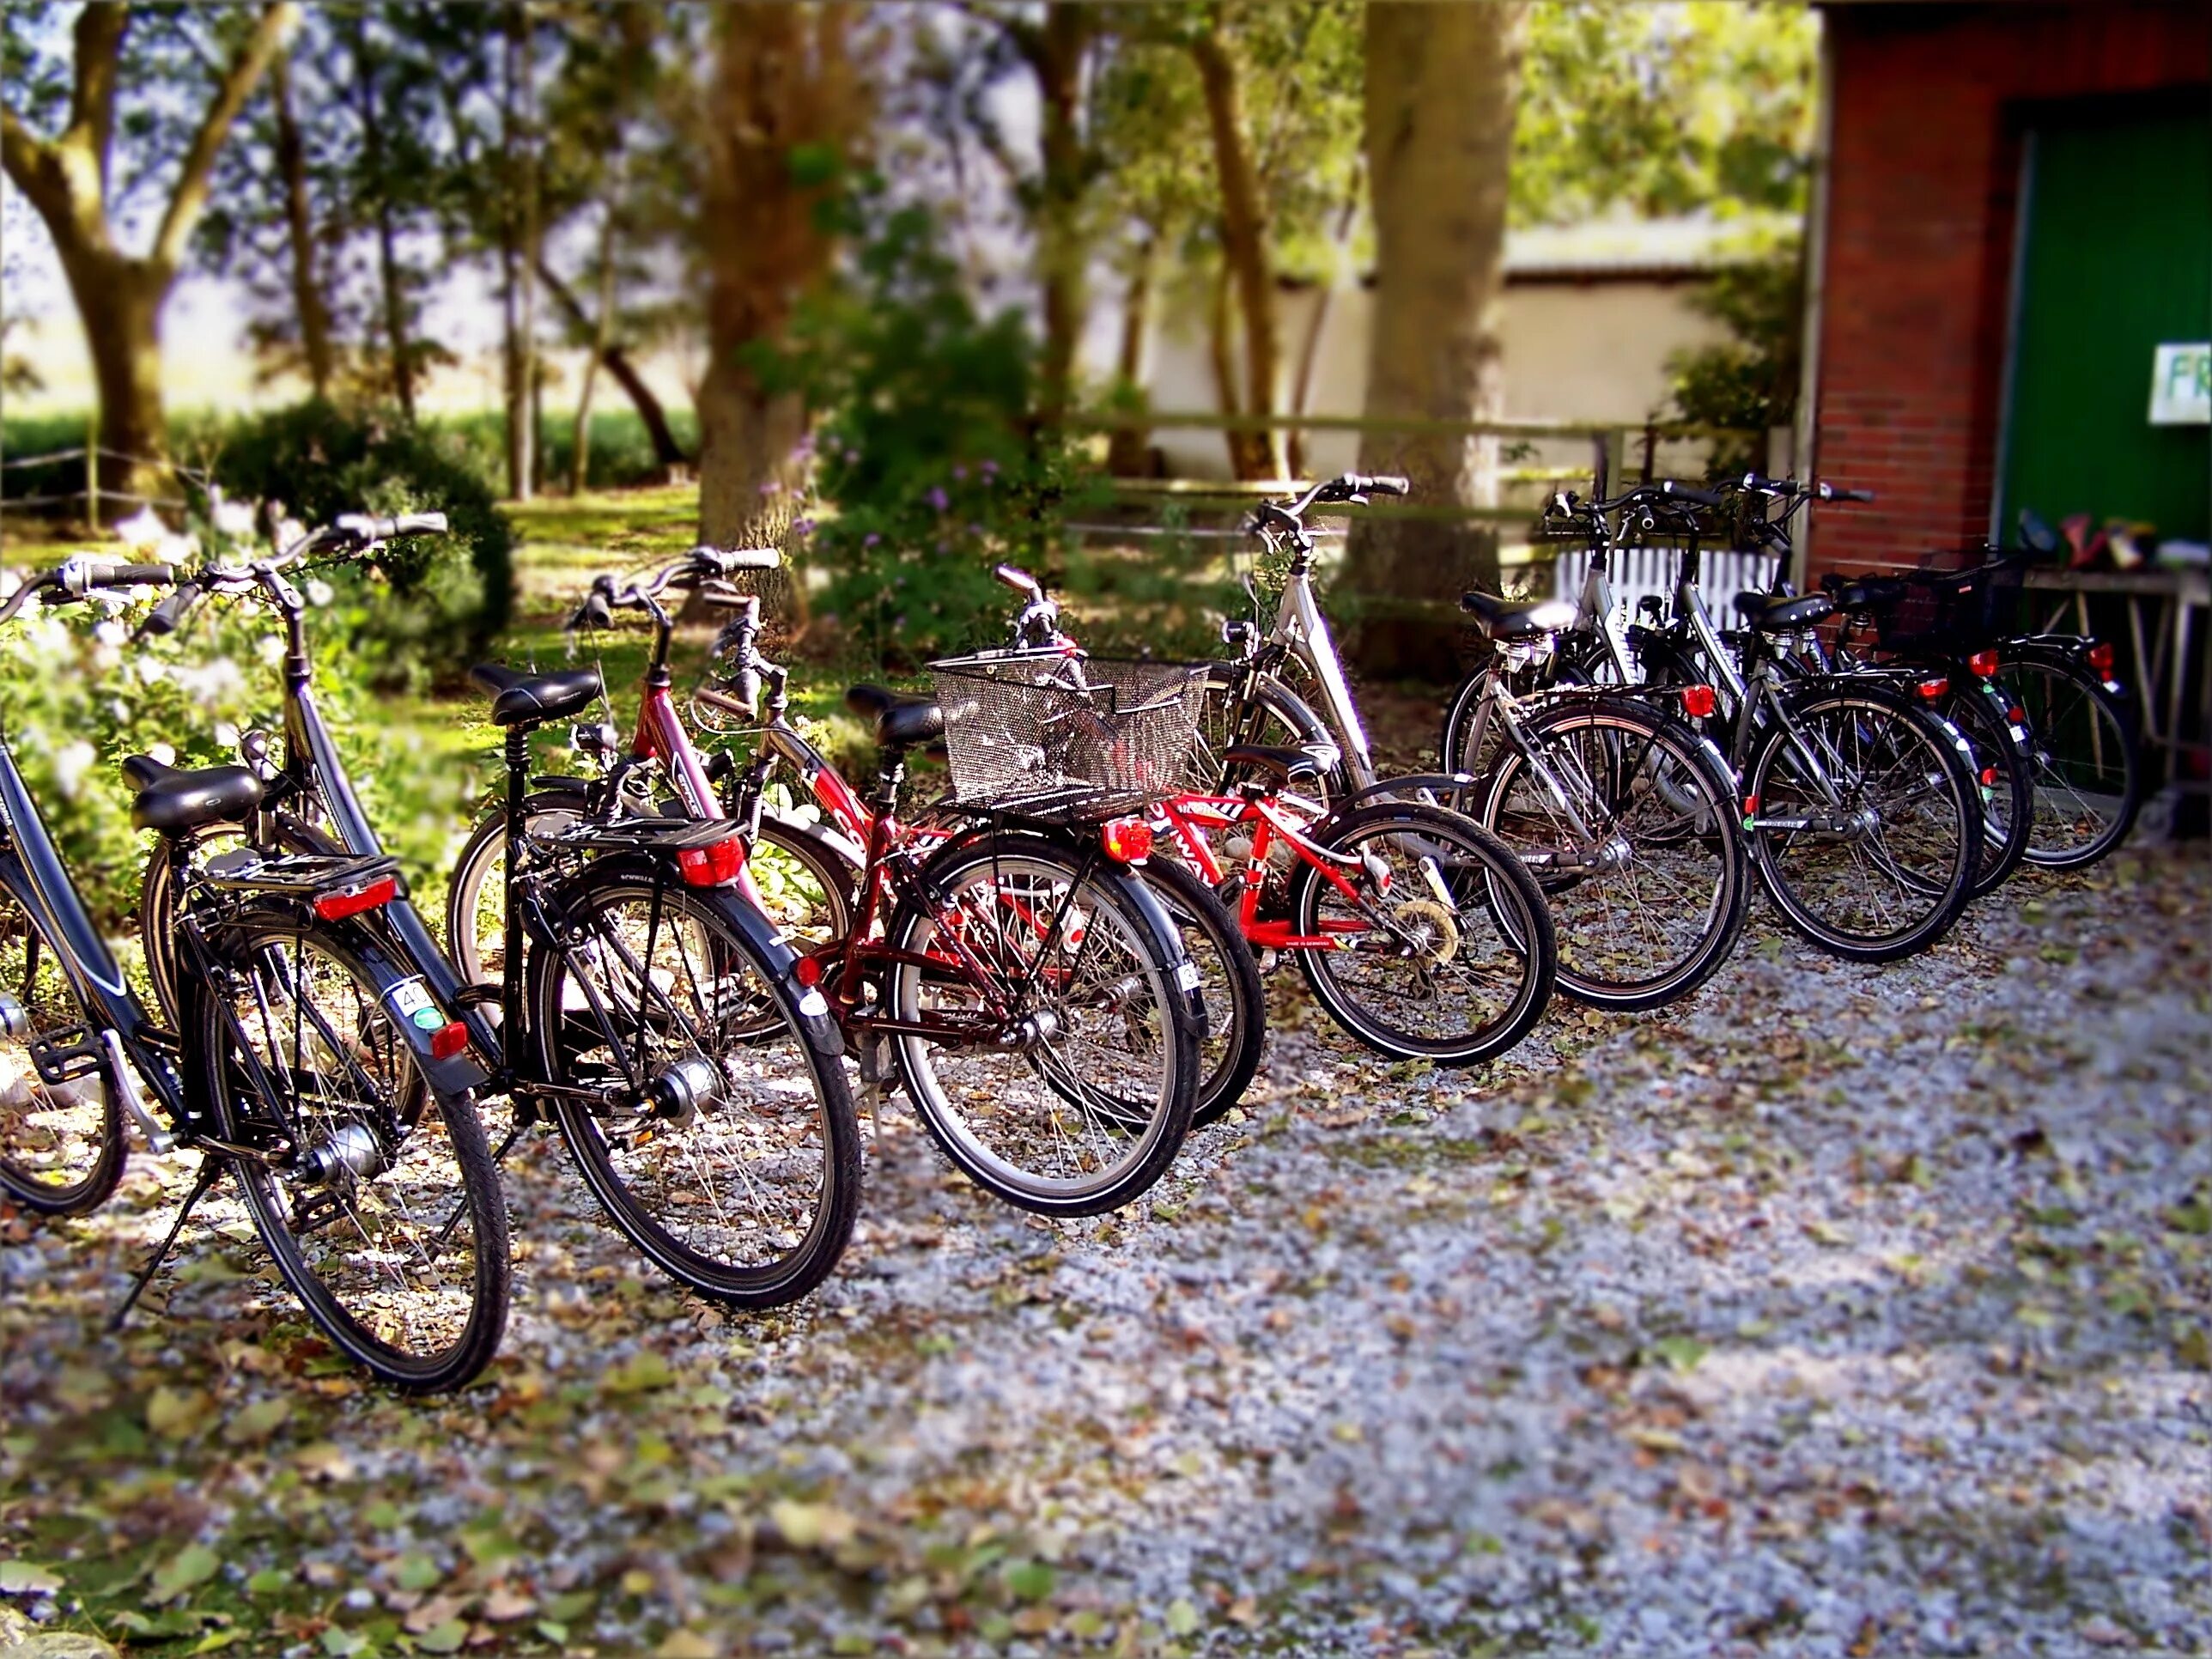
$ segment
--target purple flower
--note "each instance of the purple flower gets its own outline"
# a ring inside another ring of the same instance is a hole
[[[772,496],[780,493],[781,489],[781,483],[774,480],[769,480],[763,483],[759,487],[759,493],[763,496]]]
[[[949,499],[942,486],[933,486],[927,494],[926,499],[935,511],[944,513],[949,506]]]
[[[965,481],[968,476],[966,467],[963,465],[954,465],[951,475],[955,481]]]
[[[811,518],[799,517],[793,520],[790,528],[793,534],[802,538],[811,534],[815,528],[815,523]]]
[[[870,532],[864,538],[863,544],[864,548],[872,548],[878,545],[881,540],[880,533]]]
[[[981,471],[983,477],[988,479],[995,478],[1000,471],[999,464],[994,459],[987,459],[981,465]]]
[[[968,533],[972,536],[980,538],[985,534],[984,526],[979,523],[971,522],[967,527]]]

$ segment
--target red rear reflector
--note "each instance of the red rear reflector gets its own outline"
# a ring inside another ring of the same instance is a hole
[[[1968,659],[1968,665],[1975,675],[1981,678],[1993,678],[2000,668],[2000,654],[1994,649],[1985,649],[1973,653]]]
[[[313,902],[316,914],[324,920],[339,920],[381,907],[397,897],[397,884],[395,877],[388,876],[358,887],[318,896]]]
[[[1713,688],[1705,684],[1686,687],[1682,696],[1682,704],[1685,714],[1691,717],[1701,719],[1711,716],[1717,710],[1717,697]]]
[[[819,958],[812,956],[799,956],[793,964],[793,976],[802,987],[811,988],[819,985],[823,975],[823,965]]]
[[[1759,798],[1756,793],[1744,797],[1742,811],[1746,816],[1754,815],[1759,811]]]
[[[1980,782],[1984,788],[1994,788],[1998,780],[1998,770],[1994,765],[1984,769],[1980,775]]]
[[[1924,700],[1933,702],[1945,696],[1948,690],[1948,679],[1943,677],[1937,677],[1919,682],[1916,689],[1919,696]]]
[[[733,836],[708,846],[680,849],[677,857],[680,873],[685,884],[701,887],[714,886],[734,879],[744,860],[742,838]]]
[[[2108,642],[2096,641],[2090,646],[2087,653],[2087,661],[2100,674],[2109,676],[2113,669],[2115,659],[2114,647]]]
[[[1141,862],[1148,858],[1152,849],[1153,834],[1149,824],[1139,819],[1116,819],[1102,825],[1101,839],[1103,850],[1109,858],[1125,864]]]
[[[2007,709],[2007,719],[2008,722],[2015,724],[2026,723],[2027,716],[2024,708],[2014,705]]]
[[[466,1024],[456,1020],[431,1033],[429,1043],[432,1057],[440,1060],[450,1059],[464,1051],[469,1046],[469,1036]]]

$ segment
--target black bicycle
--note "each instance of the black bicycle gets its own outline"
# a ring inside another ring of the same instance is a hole
[[[246,843],[204,856],[208,831],[248,819],[264,805],[265,782],[246,766],[181,771],[138,756],[125,763],[137,824],[161,836],[167,873],[172,1025],[160,1026],[129,985],[94,924],[9,751],[0,744],[0,1190],[43,1215],[84,1214],[112,1194],[125,1163],[127,1120],[156,1152],[197,1149],[204,1158],[190,1195],[116,1316],[119,1322],[160,1267],[195,1207],[227,1171],[283,1279],[337,1349],[386,1380],[412,1392],[459,1388],[489,1362],[502,1334],[508,1297],[508,1227],[495,1166],[475,1108],[483,1078],[464,1024],[394,939],[388,917],[404,896],[395,862],[380,853],[300,852]],[[36,595],[58,605],[179,582],[173,567],[72,560],[30,579],[0,609],[3,624]],[[280,589],[296,550],[243,570],[200,573],[185,586]],[[359,819],[360,809],[336,757],[321,783],[332,807]],[[392,521],[359,520],[328,537],[363,547],[397,529]]]

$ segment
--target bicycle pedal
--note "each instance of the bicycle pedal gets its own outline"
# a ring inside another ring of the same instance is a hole
[[[28,1044],[33,1066],[42,1081],[50,1086],[56,1086],[91,1075],[100,1068],[103,1054],[91,1031],[82,1025],[53,1032]]]

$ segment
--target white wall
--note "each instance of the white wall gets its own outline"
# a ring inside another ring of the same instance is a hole
[[[1515,418],[1590,421],[1638,425],[1663,410],[1668,399],[1667,360],[1674,351],[1719,340],[1724,331],[1689,307],[1695,283],[1628,276],[1576,281],[1509,281],[1501,315],[1508,416]],[[1374,296],[1365,287],[1347,284],[1334,293],[1322,336],[1307,409],[1316,414],[1358,415],[1364,407],[1368,329]],[[1181,412],[1217,410],[1202,316],[1165,317],[1149,342],[1152,406]],[[1225,447],[1218,432],[1162,429],[1152,435],[1172,477],[1226,477],[1229,474]],[[1284,404],[1321,290],[1307,288],[1279,295]],[[1358,434],[1322,432],[1308,439],[1308,472],[1325,476],[1355,465]],[[1547,445],[1532,465],[1574,465],[1584,459],[1580,448]]]

